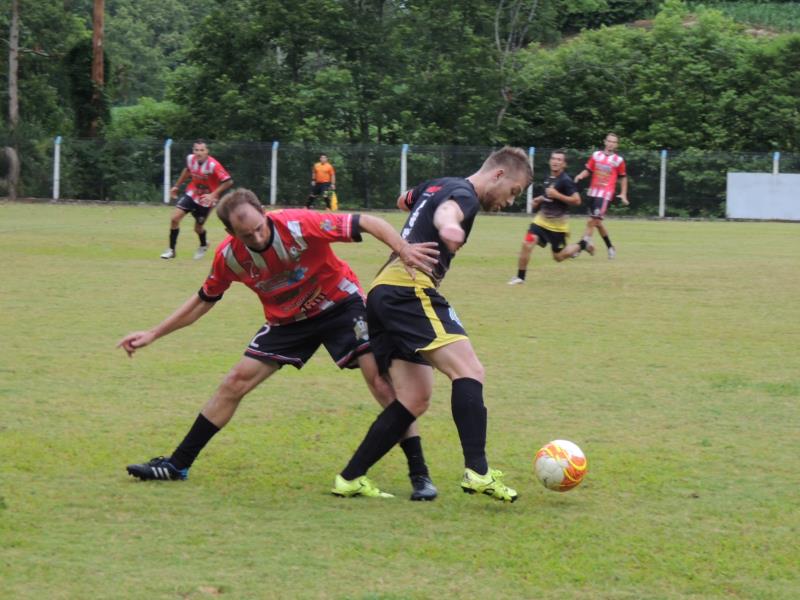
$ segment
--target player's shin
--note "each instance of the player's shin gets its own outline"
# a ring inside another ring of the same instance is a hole
[[[210,421],[201,413],[198,416],[190,430],[184,439],[176,449],[170,458],[170,462],[178,469],[188,469],[205,446],[220,429]]]
[[[485,453],[487,422],[487,412],[483,400],[483,384],[477,380],[470,378],[460,378],[452,381],[451,405],[453,418],[456,424],[464,454],[465,466],[479,474],[485,474],[488,470],[487,458]]]
[[[416,419],[398,400],[394,400],[380,414],[373,423],[368,432],[341,475],[344,479],[349,481],[366,474],[370,467],[380,460],[400,439],[403,434]]]

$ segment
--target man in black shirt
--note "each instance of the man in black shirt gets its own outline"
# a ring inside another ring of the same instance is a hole
[[[531,170],[525,151],[519,148],[505,147],[489,156],[477,172],[466,178],[447,177],[428,181],[398,197],[398,206],[411,212],[400,235],[409,242],[437,242],[440,256],[430,276],[419,272],[413,275],[392,255],[379,273],[368,294],[367,313],[372,348],[380,371],[389,375],[398,398],[385,408],[369,429],[366,436],[345,468],[336,477],[332,493],[339,496],[390,497],[366,477],[367,471],[398,442],[403,431],[428,408],[433,386],[433,367],[444,373],[452,381],[451,406],[463,450],[465,468],[461,484],[463,492],[485,494],[498,500],[514,502],[518,492],[502,483],[502,471],[489,467],[485,452],[487,415],[483,400],[484,370],[455,311],[437,289],[448,270],[457,250],[465,244],[479,210],[496,211],[512,204],[514,200],[531,182]]]
[[[581,202],[580,195],[571,177],[565,172],[566,162],[565,150],[556,150],[551,153],[549,162],[550,174],[544,181],[543,192],[533,199],[533,207],[536,214],[524,238],[518,261],[518,274],[507,283],[511,285],[519,285],[524,283],[528,264],[535,245],[545,247],[550,243],[553,259],[559,262],[577,255],[580,251],[585,250],[593,255],[594,247],[588,239],[583,239],[578,243],[568,244],[569,231],[568,218],[569,206],[579,206]]]

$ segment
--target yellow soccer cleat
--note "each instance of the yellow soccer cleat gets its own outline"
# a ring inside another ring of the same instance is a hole
[[[516,501],[518,497],[517,491],[507,486],[501,481],[503,474],[500,470],[489,468],[485,475],[480,475],[471,469],[467,468],[465,470],[461,485],[463,491],[470,494],[481,493],[501,501],[510,502]]]
[[[330,492],[334,495],[342,497],[353,497],[358,496],[373,497],[390,498],[394,497],[393,495],[382,491],[370,480],[366,476],[362,476],[350,481],[346,480],[340,474],[336,476],[334,487]]]

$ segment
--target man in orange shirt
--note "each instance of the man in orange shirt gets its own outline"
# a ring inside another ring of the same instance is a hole
[[[311,191],[306,202],[306,208],[311,208],[316,198],[322,197],[328,209],[330,209],[330,197],[331,193],[336,187],[336,177],[334,167],[329,163],[327,155],[321,154],[318,162],[313,165],[311,173],[311,182],[312,186]]]

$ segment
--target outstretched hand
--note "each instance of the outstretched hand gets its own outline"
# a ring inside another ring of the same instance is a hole
[[[430,276],[433,268],[438,262],[439,251],[437,242],[424,242],[415,244],[406,243],[398,253],[399,258],[404,264],[405,268],[413,280],[415,278],[414,269],[417,269]]]
[[[623,205],[627,206],[629,205],[629,201],[626,195],[620,194],[618,196],[623,204]]]
[[[138,331],[127,335],[118,343],[116,347],[121,347],[126,351],[129,357],[132,357],[136,350],[146,346],[153,342],[155,338],[154,333],[147,331]]]

